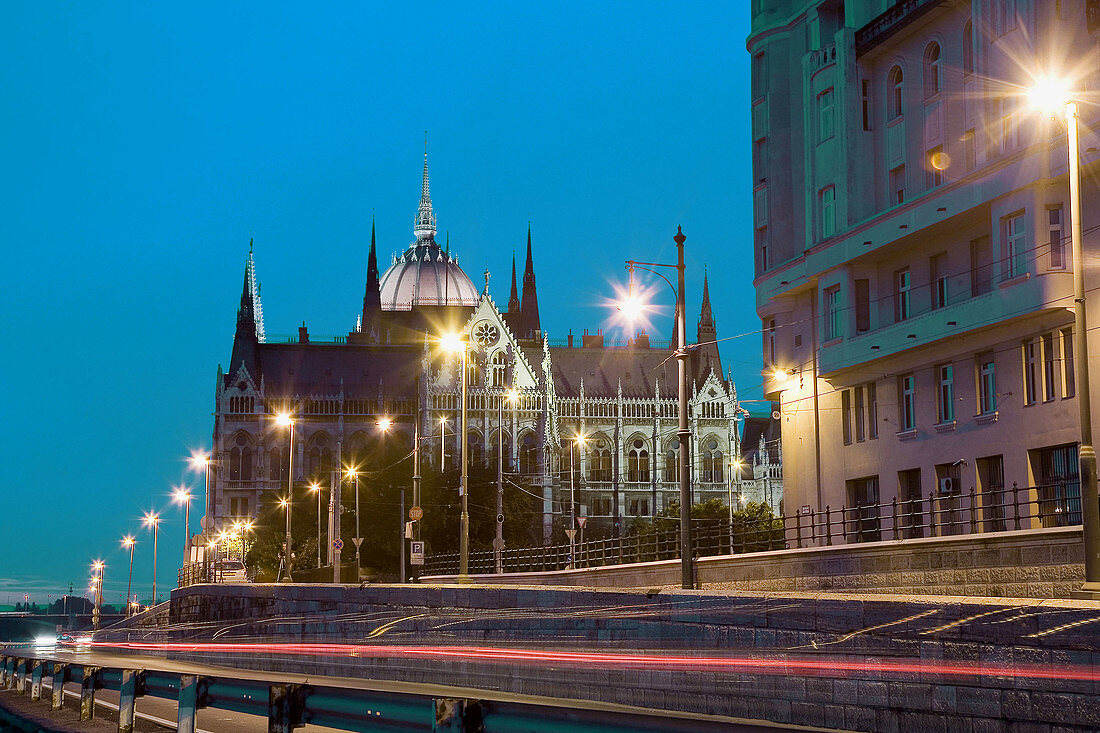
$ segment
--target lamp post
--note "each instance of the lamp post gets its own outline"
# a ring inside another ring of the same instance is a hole
[[[125,548],[129,548],[129,567],[128,584],[126,597],[127,601],[126,617],[128,618],[130,614],[131,606],[130,602],[132,586],[132,576],[135,541],[133,537],[128,535],[124,537],[122,543]]]
[[[210,494],[209,471],[211,461],[211,457],[204,453],[194,453],[190,459],[191,465],[194,470],[202,470],[204,474],[204,489],[205,503],[204,510],[206,514],[210,516],[211,527],[209,528],[212,532],[212,523],[213,519],[211,505]],[[189,548],[191,544],[191,539],[190,526],[188,521],[187,528],[187,547]],[[203,527],[204,530],[208,528]]]
[[[92,580],[95,588],[93,615],[93,630],[98,630],[100,625],[101,610],[103,595],[103,589],[104,563],[98,560],[93,563],[93,576]]]
[[[447,418],[445,416],[440,418],[441,434],[441,452],[440,454],[441,458],[440,471],[441,473],[445,472],[445,430],[447,422]]]
[[[1085,575],[1085,581],[1081,589],[1084,594],[1100,597],[1100,505],[1098,505],[1097,462],[1092,433],[1090,385],[1081,213],[1079,125],[1079,108],[1065,82],[1054,78],[1040,79],[1028,94],[1033,105],[1054,115],[1062,113],[1068,129],[1068,143],[1071,243],[1074,293],[1074,318],[1073,343],[1076,366],[1080,429],[1079,474],[1081,496]]]
[[[346,468],[346,476],[348,480],[354,480],[355,484],[355,509],[356,533],[352,540],[356,550],[356,583],[359,579],[359,573],[361,568],[360,559],[360,548],[362,541],[360,526],[359,495],[359,473],[357,469],[353,468]]]
[[[293,496],[293,465],[294,443],[294,419],[287,413],[280,413],[275,417],[278,425],[289,428],[288,478],[286,532],[285,569],[286,567],[285,581],[293,582],[292,574],[293,568],[293,560],[291,526],[291,515],[290,506]]]
[[[685,303],[685,276],[684,243],[686,239],[678,225],[678,232],[673,238],[677,246],[677,265],[629,260],[626,264],[630,277],[630,289],[627,300],[617,307],[629,318],[637,318],[645,307],[633,294],[633,273],[637,268],[660,276],[673,290],[676,295],[676,311],[675,318],[678,342],[676,353],[678,368],[678,438],[679,446],[680,482],[681,572],[683,589],[690,589],[694,587],[690,514],[692,502],[690,478],[688,411],[688,387]],[[677,283],[675,287],[670,280],[654,268],[677,269]]]
[[[186,565],[189,560],[190,533],[189,516],[189,509],[191,497],[190,490],[186,487],[175,487],[174,496],[175,501],[183,505],[185,516],[184,549],[184,564]]]
[[[317,496],[317,568],[322,568],[322,537],[321,514],[321,491],[322,487],[316,482],[312,482],[309,487],[310,491],[315,492]]]
[[[155,606],[157,601],[156,586],[157,552],[158,527],[161,520],[157,513],[150,512],[145,515],[145,524],[152,527],[154,540],[153,555],[152,595],[151,606]]]
[[[286,497],[279,499],[279,506],[285,509],[286,515],[287,540],[286,545],[286,549],[284,553],[284,565],[285,573],[284,578],[291,581],[290,568],[291,561],[290,556],[290,537],[291,515],[291,501]]]
[[[504,514],[503,505],[503,404],[507,400],[513,408],[518,395],[514,388],[502,393],[498,406],[498,454],[496,535],[494,541],[494,550],[495,572],[499,574],[503,572],[502,552],[504,547],[503,530]]]
[[[461,465],[459,489],[461,500],[460,531],[459,572],[457,580],[460,583],[468,583],[469,538],[468,490],[467,481],[468,461],[467,418],[467,401],[468,379],[467,372],[469,343],[458,334],[450,334],[441,339],[444,346],[449,352],[461,351],[461,424],[459,436],[461,459]]]
[[[570,454],[570,527],[567,533],[570,545],[570,558],[569,569],[574,568],[576,563],[576,544],[575,540],[577,531],[575,493],[575,473],[574,456],[581,446],[585,444],[586,438],[582,435],[577,435],[572,442]]]

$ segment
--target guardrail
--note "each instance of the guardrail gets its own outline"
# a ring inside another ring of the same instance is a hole
[[[980,492],[933,492],[926,496],[880,503],[865,503],[777,516],[748,517],[736,512],[732,526],[728,519],[692,519],[692,557],[701,557],[827,545],[961,535],[1081,524],[1080,485],[1075,482],[1059,482],[1020,488],[1015,482],[1009,487]],[[575,543],[572,556],[569,544],[509,549],[502,551],[503,572],[538,572],[677,559],[680,545],[679,518],[656,518],[650,530],[617,537]],[[427,556],[424,575],[452,575],[458,572],[459,556],[453,553]],[[476,551],[469,554],[469,572],[486,575],[495,572],[495,554],[491,551]]]
[[[351,731],[458,731],[573,730],[630,731],[667,729],[670,724],[678,731],[730,730],[729,723],[683,717],[574,706],[546,702],[479,699],[349,688],[315,684],[279,682],[142,669],[98,666],[9,654],[0,657],[0,689],[14,689],[20,695],[29,693],[32,701],[42,700],[46,676],[50,676],[50,710],[64,707],[64,683],[80,681],[80,718],[83,722],[94,718],[96,690],[119,691],[118,733],[133,733],[136,700],[144,695],[178,700],[178,733],[195,733],[197,710],[214,708],[267,717],[269,733],[289,733],[306,723]]]

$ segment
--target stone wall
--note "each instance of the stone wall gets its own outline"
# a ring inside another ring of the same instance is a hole
[[[1069,598],[1084,580],[1082,532],[1080,526],[829,546],[701,558],[697,561],[696,576],[701,588],[768,591],[830,591],[1015,598]],[[475,576],[479,582],[541,584],[634,588],[680,586],[680,562],[676,560],[576,570]],[[453,580],[453,575],[422,579],[428,582]]]

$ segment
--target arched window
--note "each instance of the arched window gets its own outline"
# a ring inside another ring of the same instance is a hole
[[[511,439],[507,432],[495,430],[493,429],[490,442],[490,455],[492,463],[496,464],[498,456],[501,452],[501,441],[503,441],[503,457],[502,466],[504,471],[508,472],[513,470],[511,458]]]
[[[665,473],[664,480],[667,482],[678,482],[680,478],[679,449],[679,442],[676,441],[670,444],[665,454]]]
[[[240,432],[234,439],[234,444],[229,453],[229,481],[252,480],[252,453],[248,436]]]
[[[269,453],[268,468],[270,480],[279,480],[284,478],[284,451],[277,447],[271,449]]]
[[[498,351],[492,356],[490,364],[491,386],[499,388],[503,387],[505,384],[507,361],[504,352]]]
[[[939,45],[934,42],[927,46],[924,56],[924,94],[925,98],[932,97],[942,91],[941,64],[941,53]]]
[[[467,437],[468,451],[468,459],[470,464],[483,464],[485,459],[484,446],[481,435],[475,432],[470,432]]]
[[[241,449],[241,481],[251,481],[253,477],[252,464],[252,450],[250,446],[246,446]]]
[[[628,482],[650,482],[650,475],[649,455],[645,447],[645,441],[639,438],[633,441],[628,456]]]
[[[903,113],[903,74],[900,66],[895,66],[890,72],[888,78],[888,88],[887,92],[888,106],[888,118],[891,120],[901,117]]]
[[[719,448],[718,441],[714,439],[710,439],[704,444],[703,459],[703,482],[719,483],[723,481],[723,455]]]
[[[589,442],[590,447],[588,460],[590,480],[596,482],[609,482],[613,480],[612,473],[612,458],[606,438],[597,438]]]
[[[971,20],[968,20],[963,27],[962,48],[962,65],[964,74],[971,75],[974,71],[973,25]]]
[[[538,470],[538,450],[535,438],[532,433],[525,433],[520,442],[519,461],[521,474],[535,474]]]

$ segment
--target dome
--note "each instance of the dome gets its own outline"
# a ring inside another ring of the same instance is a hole
[[[409,310],[415,306],[429,306],[452,305],[473,306],[478,302],[479,294],[473,283],[459,266],[456,259],[444,253],[434,239],[427,238],[419,240],[401,255],[394,258],[394,262],[381,278],[380,283],[381,302],[383,310]]]

